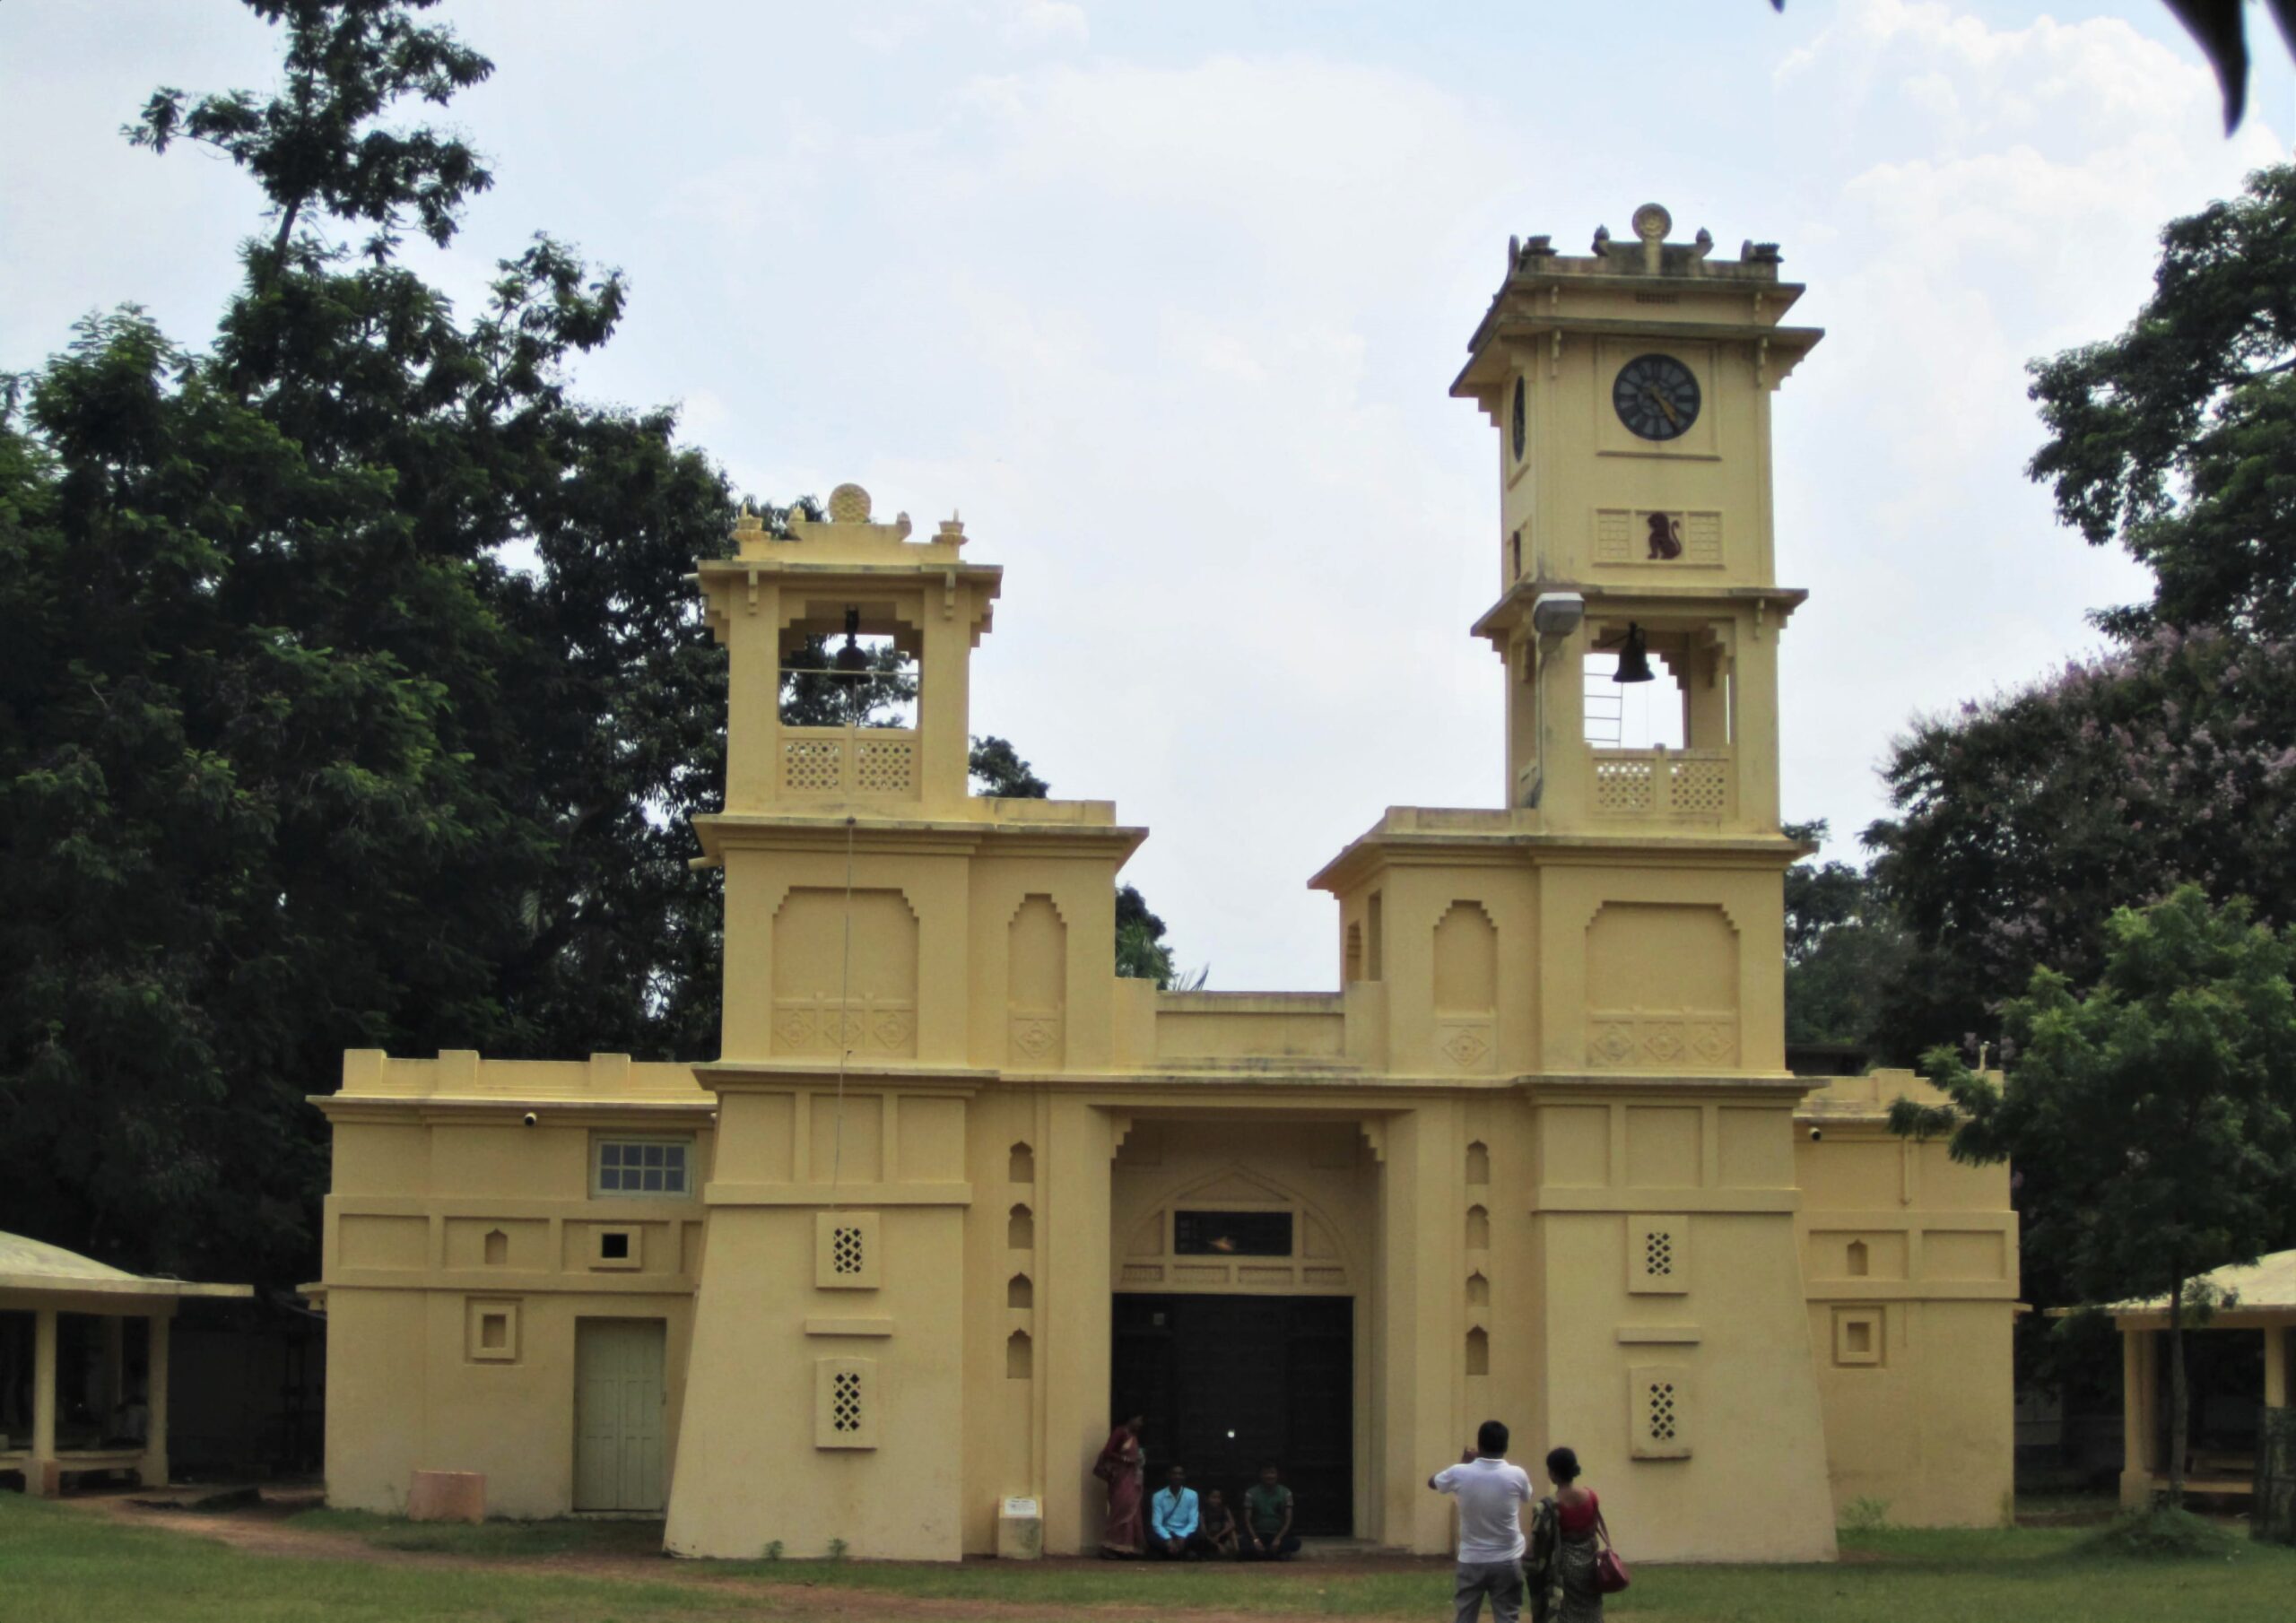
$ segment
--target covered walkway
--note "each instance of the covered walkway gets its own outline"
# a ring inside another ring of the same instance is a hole
[[[57,1495],[69,1475],[91,1471],[132,1471],[144,1485],[164,1485],[168,1478],[168,1364],[170,1324],[178,1303],[186,1297],[249,1297],[249,1286],[194,1283],[135,1275],[42,1242],[0,1232],[0,1474],[15,1473],[31,1495]]]
[[[2196,1328],[2187,1320],[2187,1365],[2192,1398],[2185,1486],[2187,1492],[2245,1497],[2254,1491],[2257,1419],[2262,1410],[2287,1409],[2291,1404],[2292,1357],[2296,1357],[2296,1249],[2266,1255],[2252,1265],[2222,1267],[2204,1277],[2211,1291],[2229,1299]],[[2125,1462],[2120,1500],[2130,1507],[2144,1505],[2168,1486],[2167,1301],[2163,1298],[2122,1305],[2111,1312],[2124,1342]]]

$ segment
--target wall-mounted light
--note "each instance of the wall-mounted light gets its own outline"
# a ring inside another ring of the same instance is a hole
[[[1564,638],[1576,630],[1583,619],[1585,605],[1582,595],[1567,592],[1549,592],[1537,595],[1533,603],[1531,618],[1534,631],[1542,638]]]

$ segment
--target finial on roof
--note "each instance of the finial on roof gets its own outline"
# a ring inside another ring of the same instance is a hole
[[[1592,252],[1596,257],[1607,256],[1611,235],[1606,226],[1598,225],[1594,235],[1592,245]]]
[[[953,509],[952,516],[939,524],[935,539],[961,547],[966,542],[963,522]]]
[[[828,511],[831,522],[838,524],[866,524],[871,517],[872,504],[869,493],[857,483],[847,482],[834,487],[829,498]]]

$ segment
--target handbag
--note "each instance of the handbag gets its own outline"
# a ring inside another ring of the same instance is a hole
[[[1632,1581],[1625,1564],[1613,1549],[1606,1546],[1598,1554],[1596,1559],[1596,1587],[1602,1594],[1616,1593],[1628,1588]]]

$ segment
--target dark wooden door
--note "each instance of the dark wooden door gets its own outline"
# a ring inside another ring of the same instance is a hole
[[[1118,1294],[1114,1299],[1113,1409],[1116,1415],[1146,1412],[1150,1491],[1160,1486],[1170,1463],[1183,1463],[1199,1493],[1218,1487],[1239,1507],[1263,1460],[1276,1459],[1296,1497],[1295,1529],[1302,1533],[1344,1535],[1352,1532],[1352,1300],[1345,1298]]]

